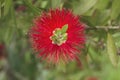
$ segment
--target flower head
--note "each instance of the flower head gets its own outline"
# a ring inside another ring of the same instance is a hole
[[[79,21],[79,17],[74,15],[73,15],[72,11],[64,9],[57,9],[55,10],[51,10],[48,12],[46,12],[42,13],[42,15],[38,17],[34,20],[34,26],[31,28],[30,33],[30,39],[32,43],[33,48],[39,53],[39,56],[46,60],[51,62],[56,63],[62,60],[62,61],[66,62],[75,59],[77,55],[78,54],[80,53],[80,49],[83,48],[84,42],[85,44],[84,28],[85,28],[83,24]]]

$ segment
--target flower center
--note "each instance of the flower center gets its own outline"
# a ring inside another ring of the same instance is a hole
[[[57,44],[59,46],[66,42],[68,34],[66,32],[68,28],[68,24],[64,25],[60,30],[60,28],[56,28],[53,32],[53,35],[49,37],[51,38],[49,39],[51,39],[53,44]]]

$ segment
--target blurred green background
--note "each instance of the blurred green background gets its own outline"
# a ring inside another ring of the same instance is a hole
[[[118,59],[120,54],[120,0],[0,0],[0,80],[120,80],[120,60]],[[38,58],[34,55],[35,53],[31,47],[30,43],[29,42],[28,31],[32,25],[32,22],[35,17],[40,15],[42,11],[47,11],[52,8],[65,8],[70,9],[72,10],[74,14],[79,15],[81,16],[80,20],[85,23],[88,27],[85,32],[86,36],[86,42],[85,47],[82,51],[82,54],[78,57],[81,61],[82,65],[79,65],[79,63],[75,61],[70,62],[66,64],[54,65],[47,64],[46,62],[41,60],[41,58]]]

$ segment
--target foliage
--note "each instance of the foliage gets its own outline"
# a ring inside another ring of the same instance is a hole
[[[120,0],[0,0],[0,44],[4,45],[5,46],[4,53],[4,58],[0,58],[0,80],[90,80],[92,79],[87,79],[87,77],[94,77],[98,80],[120,80],[120,68],[120,62],[119,58],[120,50],[120,10],[119,11],[120,5]],[[65,8],[70,9],[76,14],[81,16],[80,19],[83,23],[85,23],[87,27],[86,30],[86,42],[84,50],[82,50],[82,54],[79,57],[83,65],[79,65],[79,63],[75,61],[67,63],[67,64],[52,65],[48,64],[35,56],[35,53],[31,47],[30,43],[29,42],[28,32],[32,25],[32,21],[36,16],[40,15],[42,11],[47,11],[52,8]],[[1,52],[0,55],[1,57]]]

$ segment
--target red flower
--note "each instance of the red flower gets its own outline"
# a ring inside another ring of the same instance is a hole
[[[47,59],[48,61],[56,63],[62,60],[62,61],[66,62],[73,59],[77,58],[77,54],[80,53],[80,49],[83,48],[84,42],[85,44],[84,28],[85,28],[83,24],[80,22],[79,21],[79,17],[72,14],[73,13],[69,10],[64,9],[60,10],[61,9],[57,9],[55,10],[51,10],[47,13],[45,12],[39,17],[37,17],[34,21],[34,26],[31,28],[30,33],[30,39],[32,43],[34,49],[38,52],[39,52],[39,56],[43,58],[43,59]]]

